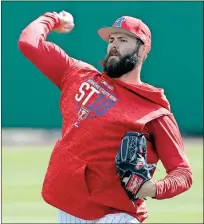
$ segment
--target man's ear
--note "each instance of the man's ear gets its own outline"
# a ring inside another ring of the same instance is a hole
[[[143,62],[146,60],[148,55],[146,53],[146,46],[144,45],[143,44],[140,50],[142,51],[140,52],[143,59]]]
[[[141,62],[144,62],[145,61],[147,57],[146,50],[144,45],[143,44],[139,50],[139,57],[141,58]]]
[[[146,54],[143,59],[144,62],[146,60],[148,55]]]

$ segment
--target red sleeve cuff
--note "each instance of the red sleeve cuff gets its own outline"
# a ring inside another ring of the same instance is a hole
[[[43,15],[51,20],[48,21],[52,24],[52,28],[57,28],[60,24],[60,19],[59,18],[56,14],[48,12]]]
[[[155,199],[160,200],[164,199],[171,198],[184,192],[189,189],[192,185],[192,175],[191,168],[189,167],[188,167],[181,169],[182,168],[176,169],[174,170],[170,173],[163,179],[155,183],[156,187],[156,194],[154,198]]]
[[[155,197],[152,198],[154,199],[160,200],[163,198],[161,196],[163,191],[162,188],[160,181],[159,181],[155,183],[156,188],[156,192]]]

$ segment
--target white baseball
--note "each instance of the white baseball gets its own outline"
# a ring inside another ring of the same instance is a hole
[[[65,19],[68,23],[74,23],[74,19],[72,15],[70,13],[63,11],[64,12],[60,12],[59,15]]]
[[[71,14],[67,14],[65,17],[68,22],[70,23],[74,23],[74,19],[72,15]]]

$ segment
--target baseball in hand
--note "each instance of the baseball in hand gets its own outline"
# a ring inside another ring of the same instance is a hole
[[[69,13],[65,11],[63,11],[59,13],[56,13],[58,16],[60,20],[60,26],[55,29],[56,32],[63,33],[67,33],[71,31],[74,27],[75,26],[74,21],[74,20],[73,16]]]

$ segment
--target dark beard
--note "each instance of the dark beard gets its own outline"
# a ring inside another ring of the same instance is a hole
[[[105,57],[104,62],[103,60],[104,71],[109,77],[114,78],[118,78],[127,73],[131,71],[137,66],[139,62],[139,58],[137,54],[137,52],[133,52],[132,54],[128,54],[123,56],[118,55],[119,59],[118,61],[114,61],[116,60],[114,58],[109,60],[110,56],[111,57],[110,53],[109,55]]]

